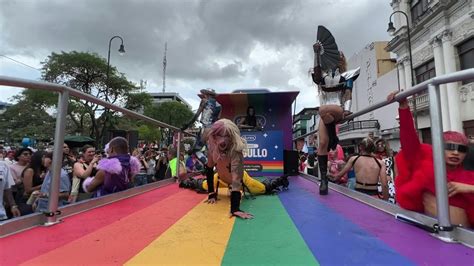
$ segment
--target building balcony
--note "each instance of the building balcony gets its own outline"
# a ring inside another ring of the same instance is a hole
[[[429,96],[427,92],[423,92],[416,97],[416,110],[419,111],[428,110],[429,108]],[[409,105],[411,110],[413,111],[414,109],[414,97],[410,97],[408,100]]]
[[[339,133],[343,133],[351,131],[359,130],[374,129],[378,130],[380,127],[378,120],[362,120],[360,121],[352,121],[345,124],[340,125],[339,129]]]

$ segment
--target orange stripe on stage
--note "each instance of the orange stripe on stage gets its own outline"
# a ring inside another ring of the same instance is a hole
[[[97,230],[128,215],[147,207],[154,203],[158,202],[178,192],[179,188],[175,185],[168,185],[161,188],[136,196],[126,199],[66,218],[62,223],[49,227],[39,227],[17,234],[2,239],[1,251],[10,255],[0,256],[0,265],[16,265],[35,257],[41,255]]]
[[[194,191],[182,190],[175,194],[134,213],[116,221],[94,232],[84,236],[61,247],[26,262],[25,265],[89,265],[122,264],[139,252],[199,203],[204,200],[204,196],[197,194]],[[100,217],[90,217],[92,223],[95,218],[101,219]],[[80,228],[69,228],[72,230],[80,230]]]
[[[216,204],[199,204],[184,216],[164,233],[134,257],[127,262],[125,266],[138,265],[217,265],[221,264],[232,230],[235,220],[229,218],[229,206],[230,206],[227,187],[219,190],[219,199],[223,199]]]

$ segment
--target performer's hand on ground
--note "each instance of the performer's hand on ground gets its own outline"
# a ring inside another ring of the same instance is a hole
[[[252,214],[241,211],[237,211],[230,215],[232,216],[230,217],[235,216],[242,219],[252,219],[255,217]]]
[[[204,203],[213,204],[217,203],[217,199],[215,198],[210,198],[206,200],[205,199]]]

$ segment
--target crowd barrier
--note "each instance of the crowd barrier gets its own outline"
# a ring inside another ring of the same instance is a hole
[[[181,140],[181,133],[179,128],[173,126],[141,114],[110,103],[72,88],[65,86],[48,82],[30,80],[4,76],[0,76],[0,86],[6,86],[55,92],[59,95],[58,99],[56,123],[55,130],[52,169],[52,180],[49,194],[48,211],[44,213],[36,213],[11,219],[0,223],[0,238],[35,226],[42,225],[48,226],[53,225],[59,222],[58,216],[70,215],[111,203],[115,201],[136,195],[152,189],[157,188],[173,181],[167,180],[129,189],[125,191],[99,198],[78,202],[58,209],[58,202],[60,179],[60,175],[63,153],[62,149],[64,140],[66,119],[69,97],[73,96],[102,106],[120,112],[126,116],[144,121],[152,125],[163,128],[167,128],[178,133],[178,144]],[[180,145],[177,145],[177,151],[180,155]],[[179,168],[179,156],[177,156],[178,163],[175,165]],[[195,135],[188,133],[184,133],[191,136],[196,137]]]

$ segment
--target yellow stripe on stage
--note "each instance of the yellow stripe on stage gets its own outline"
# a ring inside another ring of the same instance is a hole
[[[220,265],[226,249],[234,223],[235,218],[229,219],[230,204],[227,189],[219,188],[219,200],[217,204],[212,204],[200,203],[184,216],[165,232],[139,253],[128,261],[125,265],[151,264],[156,265],[171,264],[186,265],[195,264]],[[151,217],[149,218],[159,220],[161,217]]]

